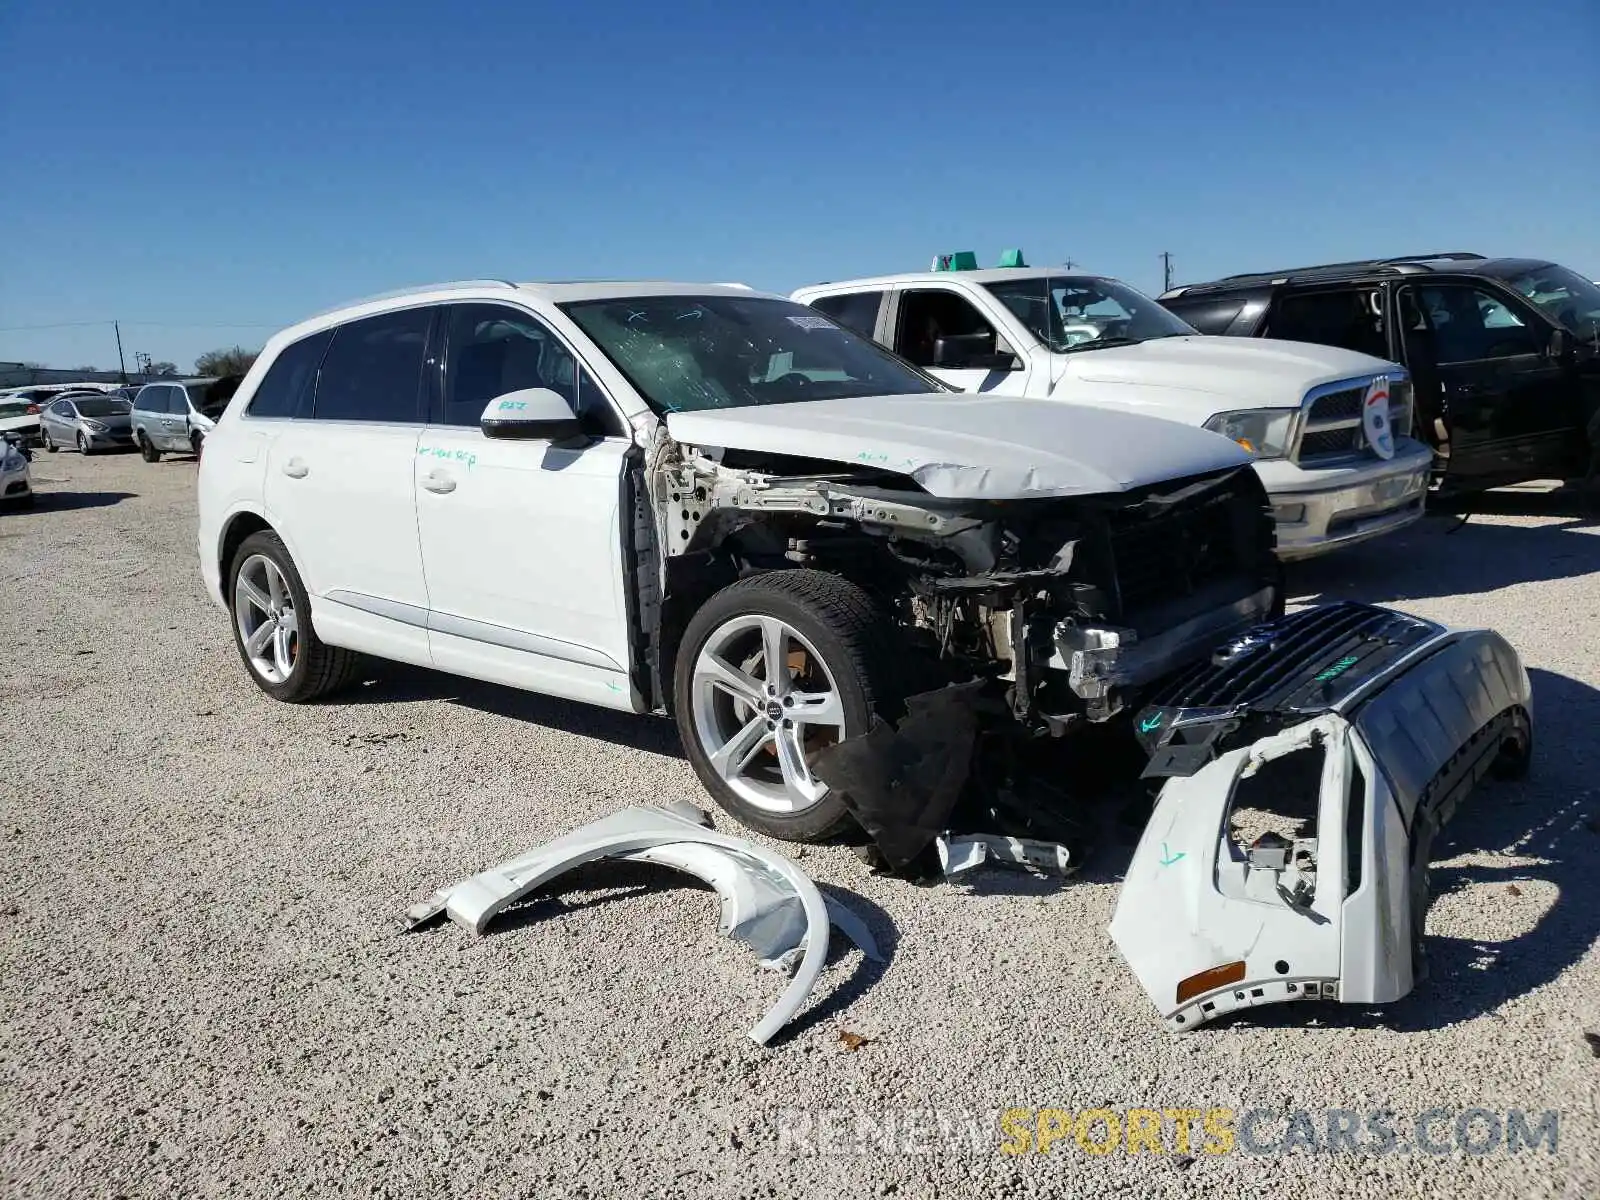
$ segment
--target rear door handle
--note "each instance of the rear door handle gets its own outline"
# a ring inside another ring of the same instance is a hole
[[[291,458],[284,464],[282,469],[284,474],[292,478],[304,478],[309,472],[309,468],[300,458]]]
[[[447,494],[453,491],[456,486],[455,480],[436,471],[422,477],[421,482],[425,489],[438,494]]]

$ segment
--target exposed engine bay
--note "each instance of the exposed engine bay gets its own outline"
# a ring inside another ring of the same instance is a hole
[[[1216,646],[1282,609],[1270,505],[1253,471],[1244,466],[1107,495],[1010,498],[938,498],[892,469],[684,446],[663,435],[654,440],[644,474],[654,519],[649,533],[662,550],[660,595],[693,597],[740,574],[808,566],[854,581],[893,613],[928,687],[980,677],[997,682],[1015,719],[1029,731],[1059,735],[1078,722],[1105,722],[1137,703],[1142,688],[1208,655]]]

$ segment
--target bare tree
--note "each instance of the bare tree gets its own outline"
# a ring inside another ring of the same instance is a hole
[[[200,355],[195,362],[195,373],[201,376],[223,376],[242,375],[249,369],[259,352],[245,349],[237,345],[231,348],[215,350]]]

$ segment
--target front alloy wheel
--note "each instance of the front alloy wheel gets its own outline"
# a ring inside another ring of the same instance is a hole
[[[713,770],[739,798],[763,812],[792,814],[817,805],[828,789],[812,775],[808,761],[818,750],[842,740],[845,725],[843,706],[836,683],[820,655],[797,630],[775,616],[753,615],[732,618],[713,631],[696,656],[693,679],[694,728],[701,748]]]
[[[881,608],[858,586],[840,577],[807,568],[769,572],[736,582],[710,597],[689,622],[678,646],[674,675],[674,713],[687,758],[715,802],[742,824],[775,837],[795,841],[819,841],[845,830],[852,821],[844,799],[815,775],[816,757],[830,746],[869,731],[876,716],[892,720],[899,712],[897,629]]]

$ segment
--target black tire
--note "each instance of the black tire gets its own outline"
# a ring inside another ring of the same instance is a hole
[[[355,652],[325,644],[317,637],[312,626],[309,598],[293,561],[281,539],[271,530],[263,530],[246,537],[235,553],[226,578],[230,621],[237,649],[247,674],[264,692],[278,700],[290,703],[306,703],[352,683],[360,668],[362,658]],[[274,684],[263,678],[250,663],[233,611],[236,582],[244,562],[254,555],[261,555],[271,560],[282,574],[289,590],[297,619],[297,649],[294,665],[286,679]]]
[[[191,436],[191,450],[196,459],[201,458],[204,439],[203,433],[196,431]]]
[[[89,456],[92,452],[86,435],[81,431],[77,434],[76,441],[76,446],[81,455],[85,457]]]
[[[868,732],[875,714],[890,718],[898,714],[893,649],[899,642],[896,629],[865,591],[839,577],[818,571],[797,569],[763,574],[734,583],[712,596],[690,620],[679,646],[675,670],[675,718],[685,753],[704,786],[719,806],[745,826],[783,840],[803,842],[823,841],[847,829],[853,822],[841,797],[827,793],[813,804],[792,813],[778,813],[757,807],[734,792],[712,767],[695,728],[693,685],[694,664],[704,645],[719,628],[734,618],[756,614],[780,618],[810,644],[832,677],[844,711],[844,738]]]
[[[49,434],[41,429],[41,446],[49,453],[53,454],[57,452],[58,448],[50,437]]]
[[[148,463],[154,463],[159,462],[162,456],[161,451],[155,447],[144,431],[140,429],[136,436],[137,445],[143,460]]]
[[[1534,735],[1526,713],[1519,709],[1513,712],[1499,751],[1491,766],[1491,771],[1495,779],[1509,781],[1526,779],[1531,769]]]

